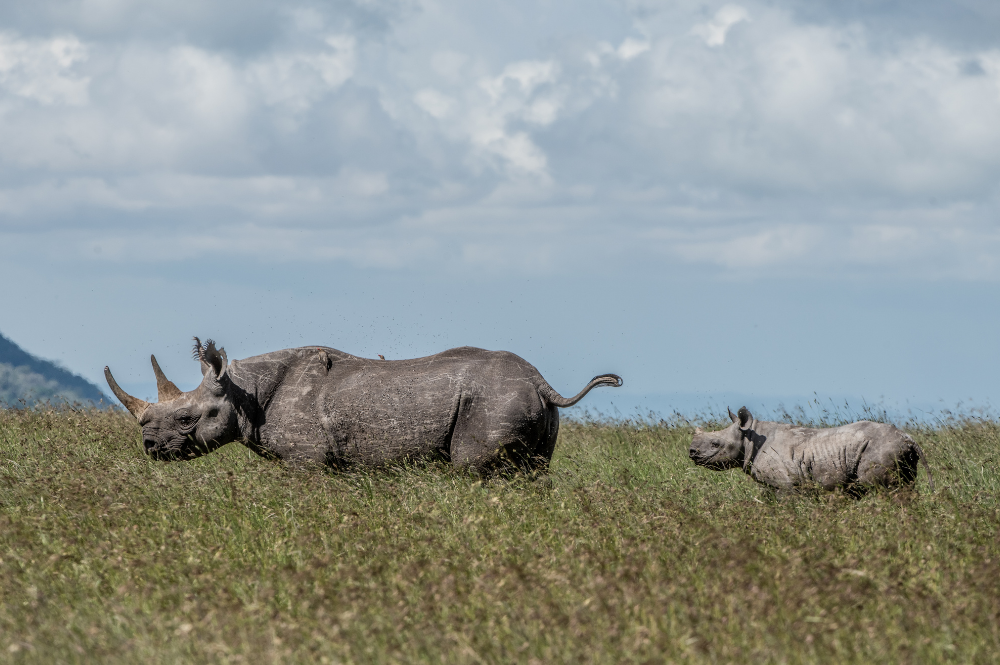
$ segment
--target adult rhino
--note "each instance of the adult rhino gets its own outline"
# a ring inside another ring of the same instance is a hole
[[[689,453],[695,464],[716,469],[740,467],[758,482],[780,489],[789,490],[809,485],[817,485],[827,490],[842,487],[855,494],[877,486],[892,487],[913,483],[916,478],[918,460],[923,462],[928,474],[929,485],[933,491],[933,478],[921,448],[907,435],[890,424],[861,421],[839,427],[815,429],[774,422],[759,421],[743,406],[736,415],[729,411],[732,424],[721,431],[705,432],[699,428],[695,429]]]
[[[563,398],[545,381],[535,367],[512,353],[463,347],[422,358],[393,361],[364,359],[327,347],[302,347],[269,353],[229,363],[225,351],[209,339],[204,345],[195,337],[195,358],[200,361],[203,378],[197,389],[184,393],[165,377],[154,356],[150,356],[158,386],[158,402],[152,404],[128,395],[118,386],[107,366],[104,373],[111,390],[141,425],[146,453],[157,459],[192,459],[238,439],[257,454],[289,460],[318,462],[337,467],[354,464],[373,465],[418,458],[444,458],[459,467],[483,474],[503,468],[534,469],[547,466],[552,456],[559,425],[558,408],[574,405],[596,386],[621,386],[621,378],[613,374],[597,375],[575,398]]]

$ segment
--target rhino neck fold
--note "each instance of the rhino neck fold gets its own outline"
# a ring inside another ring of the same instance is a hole
[[[260,442],[260,428],[266,421],[267,408],[273,400],[284,375],[282,363],[255,362],[255,358],[242,361],[232,361],[228,370],[231,386],[230,394],[237,413],[237,424],[240,436],[256,453]]]
[[[232,362],[228,371],[232,386],[232,398],[238,414],[237,418],[240,435],[245,445],[259,454],[267,456],[278,453],[274,450],[275,427],[283,422],[287,428],[290,422],[297,426],[306,421],[315,421],[315,404],[303,399],[303,387],[315,386],[323,380],[333,364],[341,360],[358,358],[329,347],[301,347],[268,353]]]
[[[751,473],[754,461],[763,443],[767,438],[757,433],[755,429],[759,423],[754,418],[750,427],[743,436],[744,454],[743,469],[745,473]]]

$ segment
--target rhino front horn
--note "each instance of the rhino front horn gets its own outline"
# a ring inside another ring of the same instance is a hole
[[[110,371],[109,367],[106,366],[104,370],[105,376],[109,386],[115,395],[133,416],[138,420],[143,413],[151,404],[145,401],[132,396],[123,391],[114,379]]]

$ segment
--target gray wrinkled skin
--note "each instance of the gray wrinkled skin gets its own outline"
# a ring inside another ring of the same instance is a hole
[[[690,458],[698,465],[718,469],[740,467],[758,482],[782,490],[793,490],[811,485],[830,490],[840,487],[858,494],[875,487],[896,487],[915,483],[918,460],[924,463],[932,490],[933,479],[921,449],[909,436],[889,424],[861,421],[839,427],[814,429],[773,422],[756,421],[744,406],[736,417],[730,412],[733,424],[721,431],[705,432],[696,427],[689,452]]]
[[[480,474],[511,467],[528,470],[546,467],[551,458],[559,427],[558,407],[571,406],[596,385],[620,386],[622,379],[612,374],[595,377],[576,398],[565,399],[552,389],[533,366],[512,353],[467,347],[456,348],[430,357],[393,361],[364,359],[327,347],[306,347],[284,350],[227,363],[225,352],[210,341],[203,346],[196,340],[196,354],[202,362],[203,382],[194,390],[184,394],[165,378],[152,357],[160,394],[158,403],[150,404],[123,393],[106,367],[108,384],[142,426],[145,451],[156,459],[192,459],[233,441],[240,441],[259,454],[292,461],[321,463],[332,466],[376,465],[407,460],[438,458]]]

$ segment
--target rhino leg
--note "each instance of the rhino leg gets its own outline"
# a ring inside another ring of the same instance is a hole
[[[869,445],[858,466],[857,481],[859,485],[871,487],[877,486],[888,487],[895,487],[912,484],[916,479],[919,456],[917,452],[909,442],[903,440],[876,446]]]
[[[535,390],[529,390],[511,399],[511,395],[462,399],[450,444],[450,457],[454,465],[480,475],[488,475],[520,471],[529,472],[547,467],[553,453],[558,431],[558,414],[556,406],[544,405]]]

